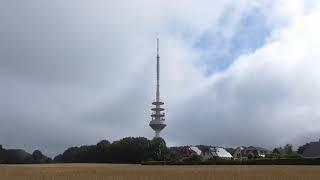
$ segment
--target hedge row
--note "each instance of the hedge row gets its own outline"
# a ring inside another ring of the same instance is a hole
[[[165,165],[168,163],[165,161],[145,161],[141,162],[141,165]]]
[[[171,165],[320,165],[320,158],[316,158],[318,159],[265,159],[245,160],[242,161],[238,160],[225,160],[205,161],[198,161],[178,162],[174,162],[154,161],[149,161],[143,162],[140,164],[145,165],[166,165],[164,164]]]

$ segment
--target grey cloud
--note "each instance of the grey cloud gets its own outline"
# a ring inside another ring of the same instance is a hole
[[[294,103],[298,106],[318,96],[298,97],[299,91],[292,91],[293,84],[290,78],[281,78],[282,69],[270,66],[264,71],[251,62],[246,69],[235,63],[231,69],[208,77],[200,65],[202,53],[192,48],[194,43],[201,34],[217,30],[215,26],[228,6],[234,3],[240,16],[249,9],[252,4],[245,1],[237,3],[233,1],[203,1],[196,4],[192,1],[177,2],[161,1],[141,1],[133,3],[128,1],[55,1],[0,1],[0,144],[9,147],[25,148],[29,150],[39,149],[52,156],[63,151],[66,147],[84,144],[93,144],[102,139],[116,140],[125,136],[145,136],[151,138],[154,134],[148,126],[151,103],[154,98],[155,58],[155,47],[154,40],[158,34],[161,39],[161,94],[166,104],[168,126],[162,133],[169,144],[198,144],[202,143],[232,146],[243,144],[261,145],[270,147],[285,142],[301,142],[307,140],[301,136],[315,137],[317,128],[311,130],[306,125],[304,133],[296,133],[292,130],[284,130],[287,125],[293,129],[301,125],[301,121],[295,121],[288,125],[288,119],[305,118],[311,123],[318,118],[312,110],[318,103],[310,101],[308,110],[289,116],[292,106],[283,102]],[[192,30],[189,38],[185,39],[182,35],[171,30],[175,22],[182,25],[178,30]],[[230,31],[237,26],[236,18],[230,26]],[[250,55],[244,55],[244,62],[249,62]]]

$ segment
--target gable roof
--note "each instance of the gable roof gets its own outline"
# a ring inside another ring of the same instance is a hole
[[[228,151],[221,147],[210,147],[211,153],[214,155],[212,156],[217,156],[223,158],[231,158],[233,157]]]
[[[190,149],[196,153],[197,155],[201,155],[201,151],[202,152],[199,148],[195,146],[191,146]]]
[[[233,156],[227,151],[223,148],[219,147],[217,147],[216,150],[216,152],[219,157],[228,158],[232,158]]]

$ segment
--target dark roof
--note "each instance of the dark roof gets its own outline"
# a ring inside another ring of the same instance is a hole
[[[266,149],[261,147],[256,147],[250,146],[243,149],[246,150],[252,150],[265,151],[270,151]]]
[[[309,158],[313,158],[320,157],[320,142],[312,142],[310,143],[309,144],[305,149],[302,154],[303,157]]]
[[[197,146],[201,151],[206,152],[210,151],[210,146],[206,145],[200,145],[198,146]]]

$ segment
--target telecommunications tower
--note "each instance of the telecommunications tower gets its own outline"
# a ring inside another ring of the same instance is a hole
[[[157,75],[156,94],[156,98],[155,102],[151,102],[153,103],[151,104],[156,106],[151,109],[152,110],[152,114],[151,115],[152,119],[149,124],[149,125],[155,132],[155,136],[156,138],[160,137],[160,131],[164,129],[166,127],[165,120],[165,113],[161,112],[165,110],[160,106],[164,104],[165,103],[160,101],[160,97],[159,86],[160,88],[159,81],[160,77],[159,77],[160,69],[160,65],[159,46],[159,39],[157,39],[157,55],[156,60],[157,64],[156,69]]]

